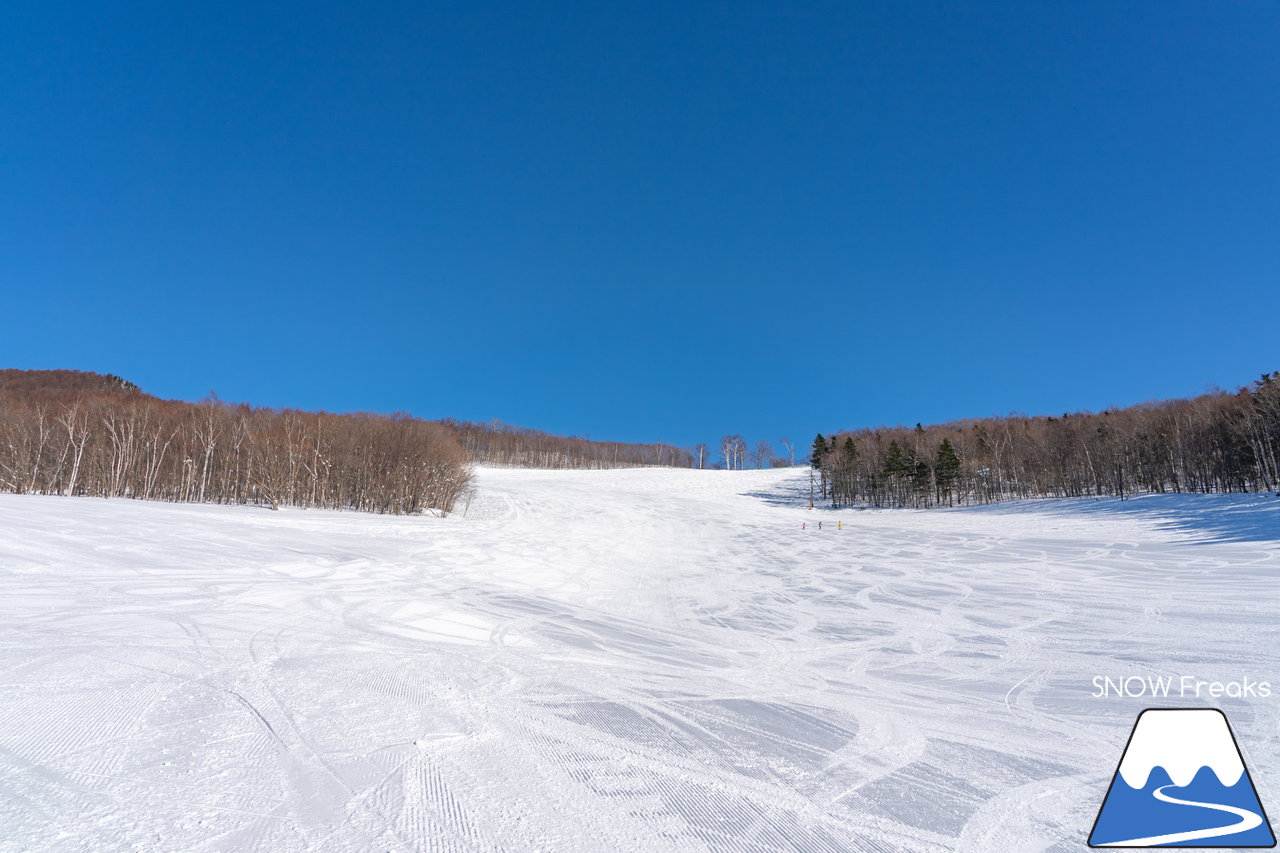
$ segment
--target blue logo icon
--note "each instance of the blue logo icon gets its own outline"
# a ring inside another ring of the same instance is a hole
[[[1271,848],[1277,843],[1225,715],[1217,709],[1146,709],[1139,715],[1088,840],[1091,847],[1126,847]]]

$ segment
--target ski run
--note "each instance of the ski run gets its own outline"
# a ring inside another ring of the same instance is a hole
[[[1147,706],[1219,706],[1229,715],[1263,803],[1280,810],[1280,499],[1257,495],[1159,495],[1120,500],[1033,501],[936,511],[808,509],[808,471],[480,470],[471,504],[448,519],[0,494],[0,851],[886,851],[1080,851],[1138,712]],[[1272,698],[1099,695],[1094,680],[1128,678],[1277,683]]]

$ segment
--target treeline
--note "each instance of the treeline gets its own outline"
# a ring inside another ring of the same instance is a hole
[[[866,429],[816,437],[810,459],[815,472],[815,499],[829,500],[836,506],[864,503],[872,506],[917,507],[990,502],[1014,498],[1047,497],[1124,496],[1141,492],[1239,492],[1280,490],[1280,375],[1277,371],[1234,393],[1216,392],[1185,400],[1164,401],[1095,413],[1064,414],[1061,418],[1016,416],[964,421],[927,427]]]
[[[477,423],[446,419],[438,422],[456,436],[473,462],[501,466],[563,469],[608,468],[650,466],[691,467],[694,456],[687,450],[664,444],[641,444],[595,441],[577,436],[563,437],[537,430],[511,426],[497,422]]]
[[[395,514],[415,513],[431,508],[447,512],[471,484],[466,453],[449,428],[404,415],[332,414],[231,405],[214,400],[196,404],[156,399],[118,377],[71,371],[0,371],[0,490],[9,492],[244,504],[352,509]]]
[[[664,444],[602,442],[495,423],[483,424],[452,420],[426,421],[405,415],[333,414],[232,405],[213,399],[197,404],[157,399],[120,377],[79,371],[0,370],[0,491],[205,502],[344,508],[396,514],[415,513],[431,507],[447,512],[471,484],[470,463],[539,468],[603,468],[645,466],[691,467],[695,459],[689,451]]]
[[[730,470],[741,470],[750,467],[762,468],[767,467],[787,467],[794,464],[795,447],[788,438],[779,439],[786,455],[777,457],[772,443],[765,439],[758,440],[750,449],[746,439],[741,434],[729,434],[722,437],[719,442],[720,459],[713,462],[713,452],[711,447],[704,443],[697,444],[690,454],[694,467]]]

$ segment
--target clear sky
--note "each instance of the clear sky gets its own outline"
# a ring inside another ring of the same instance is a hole
[[[1239,386],[1280,363],[1280,3],[1065,2],[507,3],[76,3],[8,2],[0,32],[0,366],[115,372],[164,397],[198,400],[209,392],[253,404],[502,421],[596,438],[692,444],[728,433],[808,441],[815,431],[1009,413],[1062,413]]]

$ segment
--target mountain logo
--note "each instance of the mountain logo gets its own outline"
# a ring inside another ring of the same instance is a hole
[[[1193,709],[1148,709],[1140,712],[1087,842],[1092,847],[1275,848],[1276,840],[1225,714],[1214,708]]]

